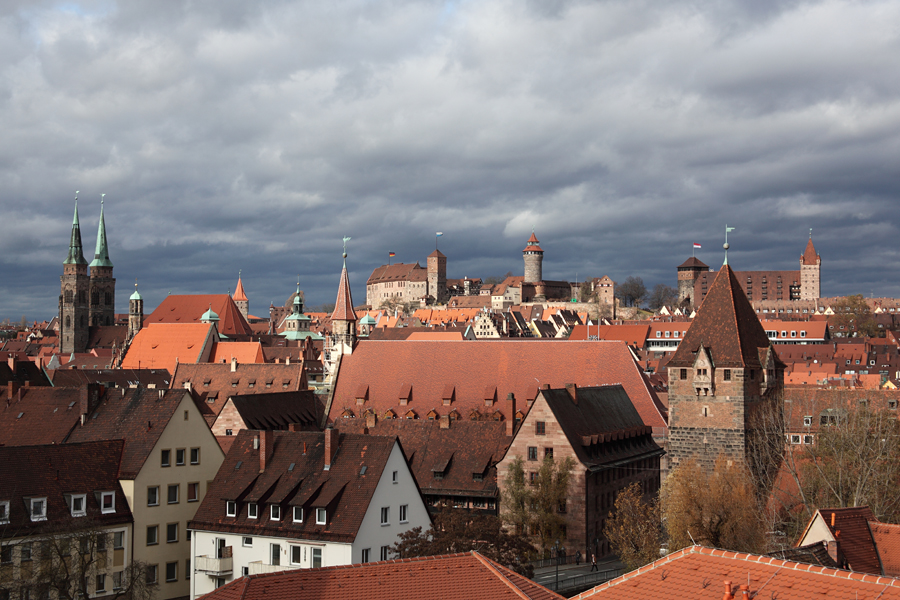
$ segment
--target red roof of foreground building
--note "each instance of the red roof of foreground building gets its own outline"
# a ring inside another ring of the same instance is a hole
[[[650,325],[575,325],[568,339],[571,341],[582,341],[595,338],[601,340],[616,340],[623,341],[634,348],[639,349],[643,348],[648,337],[649,333]]]
[[[240,311],[231,296],[227,294],[209,294],[207,295],[169,295],[163,301],[151,314],[145,317],[144,324],[163,323],[200,323],[201,316],[210,309],[218,315],[219,319],[217,326],[218,332],[226,336],[243,335],[252,335],[253,331]]]
[[[815,249],[811,238],[810,238],[804,252],[802,256],[802,263],[805,265],[814,265],[818,264],[818,259],[819,257]]]
[[[881,600],[900,599],[900,579],[854,572],[783,560],[767,556],[756,555],[696,546],[691,546],[574,597],[578,600],[590,598],[600,600],[614,599],[663,598],[670,600],[716,600],[741,598],[740,585],[749,585],[749,598],[779,598],[795,600],[855,600],[864,598]],[[727,581],[732,585],[728,594]]]
[[[455,410],[465,417],[473,411],[499,411],[505,419],[511,418],[506,401],[507,393],[514,393],[518,410],[527,411],[529,401],[534,400],[541,385],[559,388],[571,382],[581,387],[621,384],[647,427],[665,427],[666,423],[656,399],[625,344],[619,341],[590,342],[509,340],[453,341],[394,341],[362,340],[351,354],[343,357],[329,412],[329,420],[336,420],[346,408],[358,413],[372,408],[380,415],[389,409],[405,413],[412,409],[420,419],[434,409],[439,418]],[[400,405],[401,396],[407,404]],[[365,399],[361,406],[358,397]],[[488,399],[492,408],[486,408]]]
[[[338,320],[355,322],[357,318],[353,308],[353,304],[347,269],[345,265],[342,270],[335,307],[331,317],[333,321]]]
[[[875,545],[880,557],[884,574],[890,576],[895,577],[900,576],[900,525],[875,522],[869,522],[869,526]]]
[[[709,349],[715,367],[735,367],[760,368],[760,349],[768,348],[770,343],[765,331],[730,267],[726,263],[718,273],[687,332],[669,363],[670,367],[689,367],[694,364],[695,354],[701,345]]]
[[[393,600],[397,599],[436,600],[555,600],[563,597],[473,551],[469,553],[394,560],[381,562],[310,569],[301,569],[278,573],[242,577],[203,597],[208,600],[292,600],[298,598],[315,598],[319,600]]]

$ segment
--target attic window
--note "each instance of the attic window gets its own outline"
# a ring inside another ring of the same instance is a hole
[[[231,385],[233,388],[237,386],[240,380],[238,379],[234,379],[231,381]]]
[[[282,383],[283,388],[287,388],[290,386],[291,380],[289,379],[285,379]]]
[[[289,466],[288,468],[288,472],[292,472],[294,470],[295,466],[296,463],[292,462]]]
[[[235,470],[239,470],[242,465],[242,461],[238,461],[235,466]]]

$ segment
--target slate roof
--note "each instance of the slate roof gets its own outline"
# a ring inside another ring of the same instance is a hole
[[[290,600],[302,598],[315,598],[319,600],[394,600],[398,599],[435,600],[557,600],[563,597],[473,551],[469,553],[394,560],[380,562],[311,569],[301,569],[271,574],[241,577],[205,596],[205,600]]]
[[[652,428],[645,425],[624,389],[619,385],[599,387],[578,387],[574,392],[578,402],[574,401],[568,389],[547,389],[540,392],[550,408],[579,460],[587,467],[597,466],[626,458],[653,453],[662,454],[663,450],[651,440]],[[608,452],[600,456],[592,456],[590,450],[591,445],[615,440],[641,437],[646,436],[645,442],[638,441],[629,448],[622,450],[622,456]]]
[[[508,393],[515,393],[518,410],[527,410],[526,400],[534,400],[540,384],[559,388],[570,382],[585,387],[619,383],[623,386],[645,424],[654,427],[666,427],[659,405],[625,344],[617,341],[594,342],[505,340],[453,341],[391,341],[361,340],[351,355],[343,357],[329,412],[329,420],[338,419],[345,408],[353,410],[372,408],[379,416],[389,409],[414,409],[421,419],[433,408],[441,416],[455,409],[465,418],[474,409],[485,411],[485,389],[496,389],[496,408],[504,418],[510,418],[505,401]],[[456,386],[455,400],[451,406],[444,406],[442,394],[448,382]],[[407,407],[399,406],[399,393],[404,386],[412,386],[412,399]],[[356,395],[361,385],[369,385],[369,398],[363,407],[357,406]]]
[[[167,370],[163,369],[58,369],[51,372],[51,379],[55,387],[78,387],[90,383],[100,383],[109,388],[114,387],[129,387],[133,385],[154,386],[158,388],[168,388],[172,377]]]
[[[134,479],[142,468],[145,461],[153,449],[166,426],[187,393],[185,390],[168,390],[139,387],[130,389],[112,390],[107,392],[95,410],[87,416],[84,425],[76,426],[68,438],[68,443],[114,439],[124,439],[126,443],[120,467],[119,477],[123,479]]]
[[[271,437],[273,449],[264,472],[260,472],[260,449],[253,449],[253,440],[263,433],[242,429],[237,436],[189,527],[200,530],[351,543],[355,539],[391,452],[397,440],[391,437],[339,434],[339,448],[328,471],[324,470],[325,433],[280,431],[263,432]],[[304,506],[304,515],[311,515],[314,508],[327,507],[327,525],[316,525],[315,519],[305,518],[303,523],[294,523],[290,516],[291,508],[281,511],[288,516],[280,521],[247,518],[246,500],[264,505],[277,502],[283,506]],[[226,517],[226,500],[237,501],[237,517]]]
[[[43,369],[29,359],[24,359],[20,360],[14,360],[13,368],[10,368],[9,361],[7,360],[0,361],[0,385],[5,386],[12,381],[24,386],[27,382],[30,386],[46,386],[50,385],[50,381]]]
[[[184,388],[186,383],[190,383],[192,394],[209,425],[213,423],[230,396],[296,391],[306,388],[306,381],[303,372],[304,365],[299,360],[290,364],[278,363],[237,363],[235,372],[231,371],[230,361],[226,363],[209,363],[191,364],[179,363],[172,378],[171,388]]]
[[[336,420],[335,426],[343,432],[352,433],[363,433],[367,430],[369,435],[396,436],[400,441],[410,467],[423,494],[497,497],[498,493],[495,464],[503,458],[513,438],[507,435],[505,423],[497,421],[469,421],[467,415],[462,415],[462,420],[453,421],[447,429],[441,429],[441,423],[436,420],[403,418],[403,407],[394,408],[399,418],[377,420],[375,426],[366,428],[366,418],[343,418]],[[449,463],[441,479],[435,479],[433,470],[439,463],[448,459]],[[482,475],[482,481],[474,481],[475,473]]]
[[[87,388],[37,387],[25,387],[19,389],[12,399],[10,403],[0,402],[0,444],[7,446],[18,446],[62,443],[80,419],[82,394],[87,394]]]
[[[724,598],[741,599],[740,586],[749,584],[750,598],[778,598],[794,600],[857,600],[863,598],[885,600],[900,599],[900,579],[839,570],[764,556],[693,546],[671,554],[648,565],[573,597],[573,600],[603,599],[665,598],[669,600],[720,600]],[[725,595],[725,582],[732,582],[732,595]]]
[[[340,320],[354,322],[358,319],[354,310],[347,268],[344,264],[341,274],[335,308],[331,316],[331,320]]]
[[[828,552],[827,546],[822,543],[814,543],[806,545],[790,548],[786,548],[782,550],[769,553],[768,556],[784,560],[814,565],[818,565],[835,569],[839,567],[831,557]]]
[[[155,323],[144,326],[136,335],[132,341],[121,365],[122,368],[141,368],[166,369],[172,374],[179,363],[196,363],[201,359],[205,351],[214,341],[215,326],[211,324],[195,323],[172,324],[166,323]]]
[[[318,429],[324,409],[324,405],[316,393],[310,390],[231,396],[232,402],[248,429],[257,430],[264,430],[287,429],[290,424],[298,424]]]
[[[229,294],[207,294],[203,295],[168,295],[152,313],[144,318],[144,325],[159,323],[199,323],[202,315],[210,309],[220,317],[217,326],[219,333],[227,336],[231,336],[239,334],[252,335],[253,331]]]
[[[802,255],[802,264],[807,265],[814,265],[818,264],[818,259],[819,257],[814,247],[811,236]]]
[[[0,447],[0,500],[10,500],[9,523],[3,525],[4,538],[24,536],[55,528],[67,529],[85,527],[107,526],[132,522],[132,516],[118,479],[119,462],[123,453],[124,443],[121,439],[80,444]],[[47,498],[46,521],[32,523],[26,498],[43,497]],[[86,494],[86,516],[72,517],[66,494]],[[115,513],[102,514],[99,497],[94,493],[115,492]]]
[[[718,274],[692,323],[669,363],[669,367],[690,367],[694,365],[695,355],[701,345],[710,349],[712,360],[715,367],[760,368],[759,350],[769,347],[770,343],[760,322],[729,266],[725,264]]]

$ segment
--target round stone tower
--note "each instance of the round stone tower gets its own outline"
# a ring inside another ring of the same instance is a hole
[[[524,264],[524,283],[537,283],[542,281],[542,269],[543,251],[538,244],[540,244],[533,231],[523,252]]]

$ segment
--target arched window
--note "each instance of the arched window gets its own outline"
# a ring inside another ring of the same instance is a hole
[[[94,307],[95,306],[99,304],[99,294],[96,290],[91,293],[91,303]]]
[[[112,297],[112,293],[106,290],[105,295],[105,299],[104,301],[106,305],[112,305],[113,302]]]
[[[70,289],[66,289],[64,293],[65,302],[70,303],[73,301],[73,291]]]
[[[67,315],[65,318],[65,326],[67,329],[71,328],[71,320],[70,316]]]

